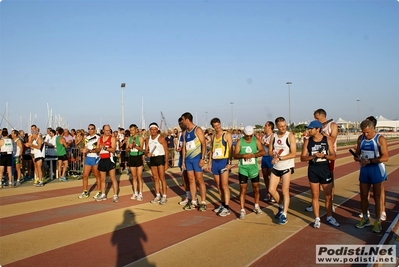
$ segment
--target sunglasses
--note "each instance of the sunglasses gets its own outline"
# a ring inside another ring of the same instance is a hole
[[[244,135],[245,138],[249,138],[253,137],[253,135]]]
[[[88,128],[88,130],[94,130],[94,128]]]

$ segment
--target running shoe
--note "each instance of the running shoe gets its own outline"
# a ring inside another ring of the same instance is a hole
[[[213,211],[216,213],[219,213],[222,209],[223,211],[224,206],[223,208],[223,205],[220,205],[220,206],[214,209]]]
[[[328,223],[333,226],[338,227],[341,225],[332,217],[329,217],[327,220]]]
[[[253,212],[259,215],[260,214],[264,213],[263,212],[260,207],[261,206],[255,206]]]
[[[380,233],[382,230],[381,222],[377,221],[375,221],[372,229],[372,232],[376,233]]]
[[[310,206],[306,207],[305,210],[306,211],[308,212],[312,212],[313,210],[313,208],[311,204]]]
[[[282,214],[279,219],[279,220],[278,224],[282,225],[286,224],[288,220],[286,216],[283,214]]]
[[[58,179],[60,180],[59,181],[65,182],[69,182],[68,181],[66,177],[62,177]]]
[[[37,183],[35,186],[38,187],[43,187],[44,185],[44,183],[42,182]]]
[[[273,197],[272,198],[270,194],[269,193],[266,197],[265,199],[264,197],[264,201],[267,202],[275,203],[276,202]]]
[[[16,180],[15,187],[17,187],[21,185],[21,182],[18,180],[17,182]]]
[[[165,205],[167,202],[167,198],[166,197],[162,197],[159,203],[161,205]]]
[[[140,193],[137,197],[137,201],[142,201],[143,199],[142,193],[141,195]]]
[[[230,210],[226,208],[224,208],[216,215],[223,217],[230,215]]]
[[[386,221],[386,213],[384,210],[382,213],[381,211],[380,221]]]
[[[38,179],[34,179],[34,183],[33,184],[35,185],[39,183],[39,180]]]
[[[246,215],[246,214],[245,210],[241,209],[239,218],[240,220],[244,220]]]
[[[198,210],[202,212],[205,212],[207,208],[206,204],[205,203],[201,203],[199,206],[199,209]]]
[[[187,204],[182,208],[185,210],[189,211],[190,210],[194,210],[196,207],[197,206],[191,203],[192,202],[187,202]]]
[[[188,203],[188,199],[186,196],[186,198],[178,203],[179,205],[183,205],[183,206],[187,204]]]
[[[117,195],[114,195],[113,198],[113,202],[116,203],[118,202],[119,198]]]
[[[137,200],[138,196],[137,194],[133,194],[131,198],[129,199],[133,200]]]
[[[99,197],[100,195],[101,197],[101,192],[99,191],[92,197],[95,199]]]
[[[318,218],[316,218],[314,222],[313,227],[319,229],[321,225],[320,219]]]
[[[279,219],[281,217],[283,210],[283,208],[279,207],[278,206],[278,211],[275,216],[276,219]]]
[[[89,195],[87,191],[83,191],[83,193],[77,197],[80,199],[85,198],[87,198],[89,197]]]
[[[366,219],[362,218],[361,219],[356,225],[357,228],[361,229],[367,226],[371,226],[370,220],[369,219],[365,220]]]
[[[156,196],[153,200],[150,201],[150,203],[155,204],[159,203],[159,202],[161,198],[160,196]]]
[[[99,201],[105,201],[107,199],[105,193],[104,195],[102,194],[100,195],[94,200]]]

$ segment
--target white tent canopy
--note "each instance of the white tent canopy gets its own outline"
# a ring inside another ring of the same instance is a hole
[[[341,118],[340,118],[335,122],[338,124],[347,124],[352,122],[350,122],[345,120]]]
[[[396,131],[399,129],[399,120],[391,120],[386,118],[381,115],[376,117],[377,121],[377,125],[376,128],[390,128]]]
[[[335,122],[340,128],[347,129],[352,128],[355,123],[353,122],[347,121],[341,118],[340,118],[336,121]]]

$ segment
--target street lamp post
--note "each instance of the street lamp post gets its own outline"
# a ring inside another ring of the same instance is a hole
[[[359,130],[360,118],[360,111],[359,113],[360,108],[359,110],[360,99],[355,100],[357,101],[357,127]]]
[[[233,110],[234,102],[230,102],[231,106],[231,114],[232,124],[232,128],[234,128],[234,121]]]
[[[122,103],[121,107],[122,111],[122,126],[120,127],[125,128],[124,121],[124,96],[123,89],[124,89],[126,85],[125,83],[121,83],[122,97]]]
[[[292,82],[286,82],[286,83],[288,86],[288,105],[289,111],[288,116],[289,126],[289,130],[291,127],[291,112],[290,97],[290,84],[291,86]]]

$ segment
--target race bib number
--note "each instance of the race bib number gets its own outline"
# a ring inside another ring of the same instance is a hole
[[[374,157],[374,151],[362,151],[362,158],[365,159],[373,159]]]
[[[193,139],[192,141],[186,142],[186,151],[189,151],[195,149],[195,143]]]
[[[222,158],[223,154],[222,156],[222,148],[216,148],[213,153],[213,158],[216,159]]]
[[[243,159],[242,161],[243,165],[251,165],[256,164],[255,159],[256,158],[252,158],[248,159]]]

